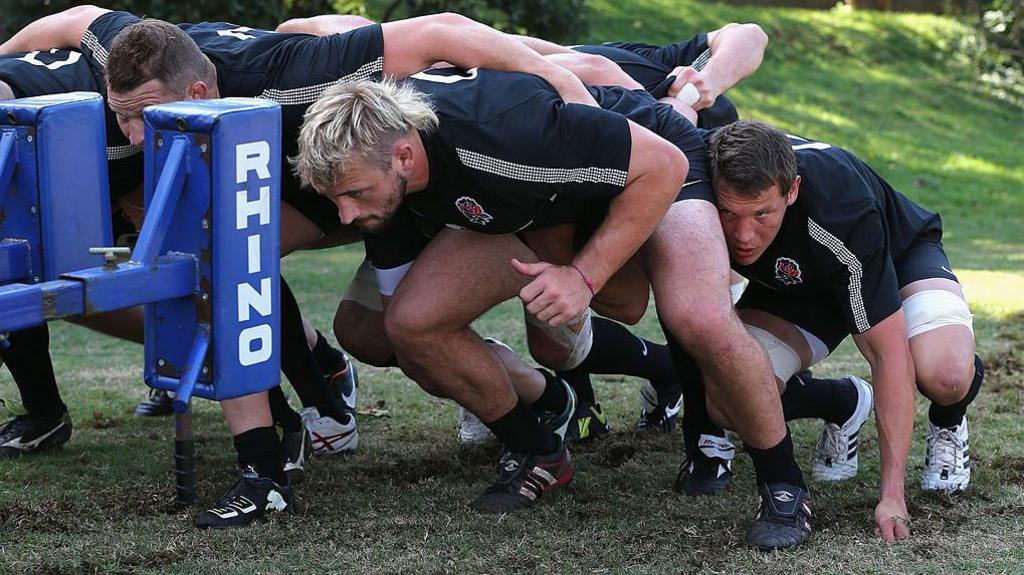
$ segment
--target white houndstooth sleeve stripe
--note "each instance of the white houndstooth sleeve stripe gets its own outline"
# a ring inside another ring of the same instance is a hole
[[[712,55],[710,49],[705,49],[691,64],[692,68],[698,71],[702,71],[707,64],[710,59]]]
[[[510,162],[468,150],[457,148],[457,153],[461,162],[468,167],[518,181],[553,184],[566,183],[596,183],[607,184],[623,187],[627,180],[627,171],[610,168],[591,167],[581,168],[555,168],[532,166]]]
[[[142,152],[142,147],[134,145],[127,145],[123,146],[110,146],[106,148],[107,161],[111,161],[123,159],[137,154]]]
[[[95,59],[105,70],[108,60],[108,51],[105,49],[96,36],[91,30],[86,30],[82,37],[81,42],[90,49],[93,53]]]
[[[842,264],[846,265],[849,271],[849,299],[857,330],[861,333],[871,328],[865,309],[862,292],[863,267],[854,254],[835,236],[823,228],[812,219],[808,219],[808,230],[811,237],[832,252]]]
[[[275,101],[282,105],[301,105],[313,103],[331,86],[371,79],[383,71],[383,57],[381,56],[373,61],[365,63],[354,72],[336,80],[315,85],[288,89],[266,89],[260,94],[261,98]]]

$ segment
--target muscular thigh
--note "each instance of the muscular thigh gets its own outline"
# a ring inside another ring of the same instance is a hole
[[[487,235],[465,230],[443,229],[434,237],[419,256],[397,288],[387,307],[386,315],[396,314],[419,325],[458,329],[467,325],[495,305],[516,296],[530,279],[515,272],[510,263],[512,257],[524,262],[538,262],[535,253],[513,235]]]
[[[642,248],[641,252],[647,273],[650,278],[659,312],[669,321],[686,319],[709,314],[727,316],[732,314],[732,304],[729,293],[730,281],[730,267],[724,239],[715,206],[703,200],[685,200],[674,203],[651,237]]]
[[[634,324],[639,321],[647,307],[650,290],[650,285],[640,257],[635,256],[627,261],[608,281],[592,300],[591,307],[603,316],[630,324]],[[582,228],[572,224],[568,224],[537,230],[528,230],[520,233],[524,242],[536,253],[540,260],[560,265],[570,264],[578,252],[578,247],[586,241],[586,235],[594,230],[589,227]]]

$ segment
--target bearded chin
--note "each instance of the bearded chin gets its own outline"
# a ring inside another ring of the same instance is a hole
[[[406,194],[408,183],[408,179],[396,174],[396,181],[392,193],[383,207],[380,215],[363,221],[357,221],[356,226],[363,232],[372,234],[383,231],[390,225],[402,203]]]

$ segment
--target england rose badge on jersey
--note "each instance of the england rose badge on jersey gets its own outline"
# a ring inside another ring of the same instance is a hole
[[[801,270],[799,264],[793,259],[785,257],[780,257],[776,260],[775,269],[775,278],[785,285],[793,285],[802,283]]]
[[[462,214],[471,222],[478,225],[487,225],[494,217],[487,213],[481,205],[473,198],[466,196],[462,196],[455,201],[455,205]]]

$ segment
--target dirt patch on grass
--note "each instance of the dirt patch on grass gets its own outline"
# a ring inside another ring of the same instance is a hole
[[[1016,349],[1012,348],[1001,352],[985,362],[987,385],[991,391],[1000,391],[1006,389],[1013,389],[1024,390],[1024,358]]]
[[[0,503],[0,532],[10,533],[14,531],[52,533],[74,533],[87,531],[106,521],[122,520],[126,517],[141,518],[167,514],[176,514],[180,512],[164,489],[152,486],[144,487],[127,487],[122,490],[94,490],[65,494],[56,499],[21,501],[17,500]]]
[[[497,457],[477,463],[475,458],[468,464],[452,458],[450,455],[445,457],[423,457],[377,462],[371,465],[358,465],[350,468],[350,475],[359,481],[386,482],[399,486],[413,486],[433,478],[442,478],[447,482],[471,482],[490,471],[490,465],[497,463]]]
[[[618,468],[636,456],[638,451],[637,446],[633,443],[627,440],[615,440],[609,439],[601,443],[600,448],[597,453],[595,460],[598,465],[608,468]]]
[[[1012,456],[1006,456],[1002,457],[994,458],[987,465],[990,470],[1001,473],[1003,482],[1014,485],[1024,485],[1024,457]]]
[[[66,533],[75,531],[76,521],[70,505],[66,502],[56,501],[28,502],[15,501],[0,505],[0,523],[4,532],[11,533],[19,531],[26,532]]]
[[[104,560],[86,559],[68,563],[61,563],[56,559],[52,559],[37,566],[30,572],[36,575],[76,575],[89,574],[122,575],[133,575],[143,569],[148,569],[165,567],[173,564],[180,559],[180,555],[168,550],[155,550],[143,553],[132,554],[113,564]]]

